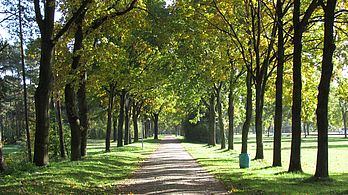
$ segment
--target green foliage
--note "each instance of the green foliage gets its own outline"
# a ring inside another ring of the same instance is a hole
[[[196,117],[195,114],[190,114],[190,115],[186,117],[183,121],[181,125],[181,127],[184,132],[185,139],[189,141],[198,142],[203,142],[203,143],[207,142],[208,134],[208,128],[207,119],[205,118],[202,119],[196,123],[192,123],[194,122],[190,121]]]

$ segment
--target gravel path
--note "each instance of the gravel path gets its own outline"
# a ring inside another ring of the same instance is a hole
[[[143,163],[141,168],[129,179],[126,180],[119,188],[121,194],[132,194],[130,193],[139,194],[228,194],[223,185],[218,181],[195,161],[188,152],[185,151],[177,139],[173,137],[167,137],[161,141],[159,149],[155,152]]]

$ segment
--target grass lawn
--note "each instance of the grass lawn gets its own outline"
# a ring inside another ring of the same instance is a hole
[[[273,145],[272,138],[264,137],[264,150],[265,160],[251,160],[251,168],[247,169],[239,169],[239,163],[238,156],[240,152],[241,144],[241,138],[237,135],[234,151],[221,150],[219,146],[213,147],[209,147],[205,144],[183,142],[182,144],[191,155],[201,164],[223,182],[228,190],[233,193],[254,194],[266,193],[267,194],[348,194],[348,139],[341,137],[333,137],[329,138],[329,172],[331,179],[323,181],[316,181],[311,177],[314,175],[316,163],[317,143],[315,137],[302,138],[302,146],[301,155],[302,166],[304,173],[300,174],[286,173],[289,164],[291,139],[288,137],[282,137],[282,161],[283,167],[272,168]],[[248,151],[251,155],[251,159],[255,157],[255,137],[249,137]]]
[[[73,162],[67,160],[52,162],[46,167],[37,167],[31,164],[25,163],[12,164],[9,158],[8,168],[5,172],[0,174],[0,194],[66,194],[70,193],[79,194],[91,194],[116,193],[116,186],[120,181],[129,177],[139,166],[139,162],[143,161],[150,154],[159,146],[158,141],[149,140],[145,140],[144,149],[141,148],[141,142],[132,144],[118,149],[114,143],[112,143],[111,153],[104,153],[105,148],[103,140],[90,140],[88,147],[88,155],[83,161]],[[15,146],[6,146],[4,149],[7,154],[11,153],[8,157],[15,156],[12,153],[17,151]]]

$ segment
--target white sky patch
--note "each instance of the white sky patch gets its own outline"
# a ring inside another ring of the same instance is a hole
[[[170,6],[173,5],[174,1],[175,0],[165,0],[166,4],[166,6]]]
[[[9,36],[8,32],[7,31],[4,27],[0,27],[0,38],[5,39],[3,38],[8,38]]]

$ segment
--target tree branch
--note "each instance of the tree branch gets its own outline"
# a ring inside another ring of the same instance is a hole
[[[43,30],[43,22],[40,6],[40,1],[38,0],[34,0],[34,4],[35,12],[36,20],[41,31]]]
[[[84,0],[78,9],[68,21],[63,27],[64,28],[60,29],[52,41],[54,45],[61,37],[65,32],[69,30],[69,29],[72,25],[78,18],[79,17],[87,11],[88,7],[88,5],[93,1],[91,0]]]
[[[112,18],[125,14],[134,8],[134,6],[137,1],[138,0],[133,0],[128,7],[124,10],[112,13],[113,14],[103,16],[93,21],[92,23],[87,29],[85,33],[87,35],[91,33],[94,30],[100,27],[103,23]],[[115,4],[114,5],[110,8],[114,8]]]
[[[312,1],[305,13],[301,22],[300,22],[302,27],[302,31],[304,31],[305,30],[309,20],[312,14],[315,10],[319,4],[319,2],[322,0],[312,0]]]

